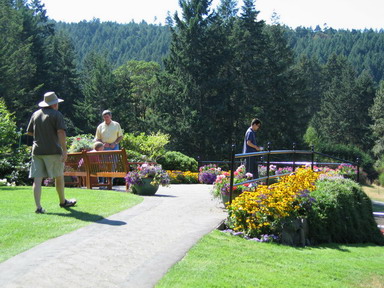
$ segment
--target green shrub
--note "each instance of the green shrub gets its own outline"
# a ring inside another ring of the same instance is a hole
[[[31,152],[30,147],[26,146],[27,145],[23,145],[15,149],[10,153],[5,156],[0,158],[0,179],[6,178],[9,183],[13,183],[13,182],[17,185],[28,185],[32,183],[32,179],[28,178],[29,174],[29,170],[31,159]]]
[[[145,162],[149,161],[147,156],[139,153],[139,152],[132,150],[126,150],[128,162]]]
[[[163,157],[158,160],[158,163],[162,165],[163,169],[168,170],[174,170],[189,171],[196,172],[198,169],[198,163],[195,159],[188,156],[180,152],[174,151],[169,151],[165,153]]]
[[[380,186],[384,186],[384,173],[381,173],[379,176],[379,180],[378,178]]]
[[[135,151],[137,156],[138,154],[142,155],[146,155],[147,161],[152,161],[156,162],[161,156],[165,154],[165,147],[169,142],[169,135],[158,132],[159,133],[148,135],[144,133],[137,135],[132,133],[128,133],[124,134],[122,141],[120,142],[121,148],[125,148],[128,151]]]
[[[17,128],[14,115],[8,111],[4,101],[1,97],[0,100],[0,154],[13,153],[14,145],[17,144],[20,135],[17,131]]]
[[[315,191],[311,192],[311,196],[315,199],[308,217],[309,229],[309,238],[312,244],[327,243],[372,243],[384,245],[384,238],[381,234],[373,217],[372,210],[372,204],[369,198],[362,190],[359,184],[349,179],[337,178],[335,179],[325,179],[317,181]]]

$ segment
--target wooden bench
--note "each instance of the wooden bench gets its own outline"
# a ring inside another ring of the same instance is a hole
[[[65,163],[64,169],[65,183],[67,185],[80,187],[82,186],[86,186],[85,184],[85,180],[83,181],[87,175],[87,172],[85,164],[84,166],[85,150],[84,152],[80,152],[70,153],[67,154],[67,159]],[[69,182],[67,178],[71,179]]]
[[[86,152],[86,151],[75,153],[69,153],[65,165],[64,176],[73,176],[79,178],[85,179],[85,183],[79,183],[79,186],[85,186],[89,189],[105,186],[111,190],[112,188],[112,178],[124,178],[127,174],[129,170],[129,165],[127,159],[126,152],[123,148],[122,150],[114,150],[91,152]],[[102,177],[107,179],[107,183],[98,183],[97,178]],[[128,191],[128,186],[126,183],[126,191]]]

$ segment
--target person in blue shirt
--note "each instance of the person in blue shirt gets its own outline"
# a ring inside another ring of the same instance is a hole
[[[243,148],[243,153],[251,153],[261,151],[263,150],[263,147],[257,145],[256,138],[256,132],[261,126],[261,121],[257,118],[252,120],[251,125],[247,130],[245,134]],[[246,158],[246,171],[253,174],[253,178],[259,178],[258,169],[258,164],[257,157],[253,156],[251,157]]]

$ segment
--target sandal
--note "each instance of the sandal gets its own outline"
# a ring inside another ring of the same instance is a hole
[[[44,214],[46,211],[41,207],[39,208],[37,208],[35,212],[35,213],[40,214]]]
[[[64,203],[61,203],[59,204],[61,208],[71,207],[75,206],[77,202],[76,199],[72,199],[68,200],[66,198]]]

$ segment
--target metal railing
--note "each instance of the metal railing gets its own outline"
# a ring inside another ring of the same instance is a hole
[[[351,164],[357,167],[356,180],[359,183],[360,171],[359,162],[359,158],[354,162],[342,159],[337,157],[314,151],[314,147],[312,146],[311,150],[296,150],[296,146],[297,145],[293,144],[293,150],[271,150],[269,141],[267,149],[268,150],[259,152],[235,154],[235,145],[232,145],[231,155],[230,180],[229,202],[231,203],[232,199],[233,187],[246,184],[262,181],[266,180],[267,185],[269,184],[269,180],[275,178],[276,178],[291,174],[289,173],[282,174],[276,175],[269,175],[270,169],[271,159],[271,155],[283,155],[292,154],[292,161],[287,163],[292,164],[293,172],[296,166],[302,165],[302,163],[297,161],[297,155],[310,155],[311,159],[308,163],[312,164],[311,165],[311,169],[313,170],[315,164],[321,164],[314,161],[315,155],[333,159],[345,163]],[[235,159],[239,159],[251,157],[256,157],[259,156],[266,156],[266,165],[266,176],[234,184]]]

